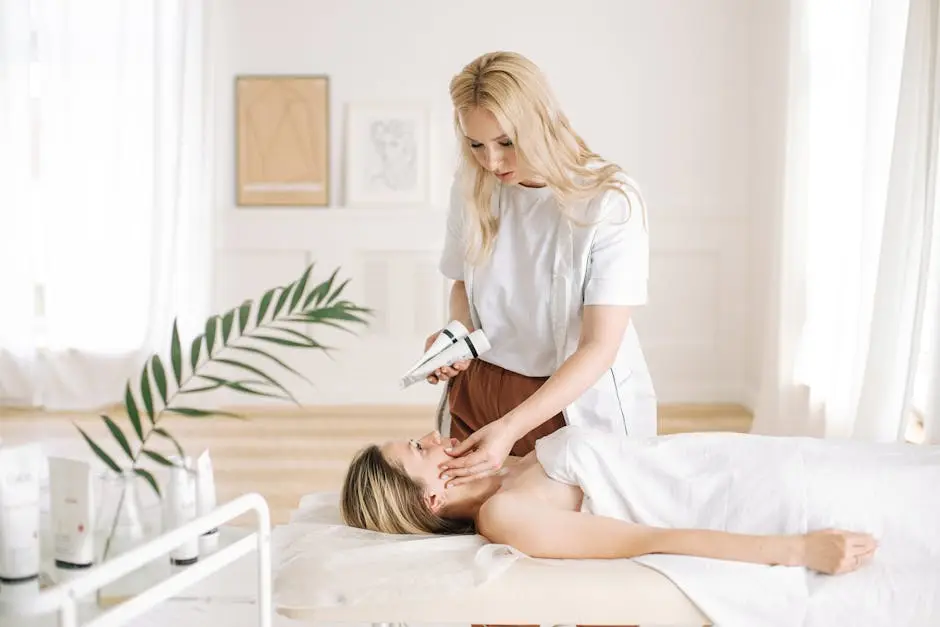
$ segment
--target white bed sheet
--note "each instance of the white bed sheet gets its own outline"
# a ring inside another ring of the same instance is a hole
[[[478,536],[449,537],[394,536],[349,528],[340,521],[336,493],[323,493],[303,498],[289,524],[275,531],[274,604],[279,615],[305,621],[366,622],[545,624],[613,624],[708,625],[708,618],[665,576],[632,560],[530,560]]]

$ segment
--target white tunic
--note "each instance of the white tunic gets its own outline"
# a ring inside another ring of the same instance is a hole
[[[466,219],[466,202],[455,179],[440,268],[445,277],[465,281],[474,324],[485,331],[493,347],[482,358],[515,372],[533,376],[550,376],[578,347],[584,305],[645,305],[649,271],[649,239],[647,218],[639,199],[608,190],[574,209],[584,225],[573,223],[565,217],[549,189],[499,185],[493,195],[491,211],[501,219],[491,258],[479,267],[466,261]],[[563,412],[568,423],[586,425],[624,435],[654,435],[657,425],[655,392],[632,320],[621,342],[615,364]]]
[[[492,348],[480,358],[523,376],[549,377],[555,369],[555,348],[553,343],[549,303],[552,277],[552,253],[557,235],[557,226],[554,216],[557,206],[548,188],[529,188],[516,185],[505,189],[499,209],[500,225],[491,258],[476,270],[475,306]]]

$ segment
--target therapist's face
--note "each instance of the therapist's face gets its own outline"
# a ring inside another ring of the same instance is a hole
[[[449,458],[444,449],[454,445],[459,441],[455,438],[445,439],[436,431],[432,431],[420,438],[388,442],[381,447],[382,453],[389,462],[400,464],[410,477],[424,484],[429,494],[440,495],[444,493],[445,480],[440,478],[439,465]]]
[[[477,107],[459,114],[459,121],[466,142],[479,165],[493,174],[505,184],[522,183],[536,184],[531,172],[527,171],[516,159],[516,148],[492,113],[482,108]]]

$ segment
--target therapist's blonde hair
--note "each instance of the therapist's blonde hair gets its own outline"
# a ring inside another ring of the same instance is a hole
[[[461,148],[458,175],[461,190],[475,219],[469,225],[473,230],[468,238],[470,260],[478,262],[489,256],[498,227],[498,218],[492,214],[490,202],[499,180],[477,162],[460,126],[459,114],[479,107],[491,113],[514,144],[517,161],[542,178],[558,200],[569,219],[579,221],[569,210],[574,203],[591,200],[608,190],[623,194],[632,208],[632,200],[640,198],[639,191],[620,166],[606,161],[588,147],[585,141],[574,131],[555,98],[543,73],[533,62],[517,52],[499,51],[481,55],[465,66],[450,82],[450,94],[454,110],[454,124]]]
[[[350,464],[342,486],[340,502],[343,520],[348,526],[391,534],[474,534],[473,520],[451,519],[435,514],[427,505],[424,498],[425,486],[411,477],[400,465],[389,462],[378,446],[372,445],[357,453]]]

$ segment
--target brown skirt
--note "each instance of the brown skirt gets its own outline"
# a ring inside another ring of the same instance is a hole
[[[452,380],[447,397],[451,416],[450,436],[463,440],[480,428],[500,418],[523,402],[543,385],[547,378],[524,376],[476,358],[467,369]],[[511,451],[512,455],[521,457],[534,450],[536,440],[552,433],[565,425],[564,415],[559,413],[519,439]]]

